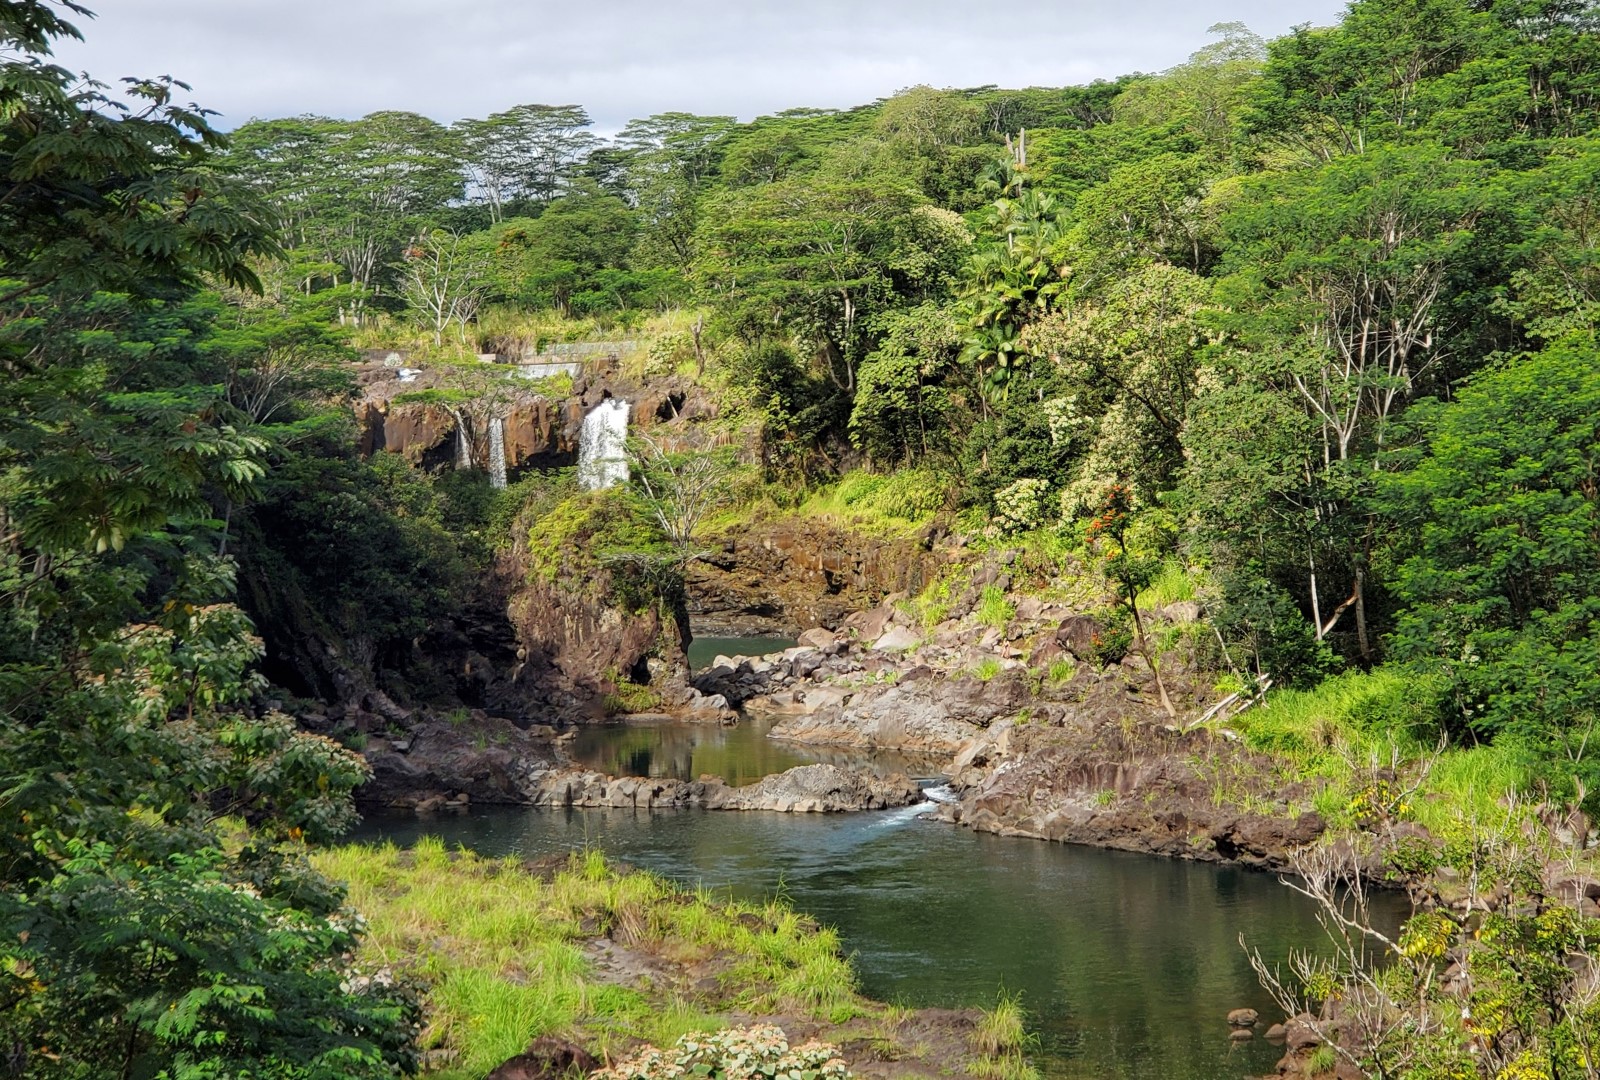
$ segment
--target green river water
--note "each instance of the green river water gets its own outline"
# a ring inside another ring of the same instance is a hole
[[[428,833],[487,854],[535,857],[587,846],[686,883],[758,899],[779,895],[838,929],[869,996],[916,1006],[991,1005],[1001,992],[1019,994],[1039,1041],[1035,1059],[1048,1077],[1156,1080],[1234,1080],[1271,1073],[1281,1050],[1259,1039],[1241,1046],[1230,1044],[1224,1015],[1232,1008],[1254,1006],[1268,1022],[1277,1017],[1238,941],[1241,934],[1272,963],[1325,940],[1308,902],[1266,873],[976,833],[926,819],[924,806],[894,811],[839,815],[683,811],[475,809],[461,816],[374,818],[365,823],[363,837],[407,844]],[[736,728],[684,724],[612,725],[587,731],[575,748],[579,758],[612,771],[661,776],[730,775],[742,782],[798,764],[838,757],[768,741],[761,725],[748,721]],[[1401,918],[1400,898],[1379,898],[1387,922]],[[882,763],[919,771],[915,760]]]

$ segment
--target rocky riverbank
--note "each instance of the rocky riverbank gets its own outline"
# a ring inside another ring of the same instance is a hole
[[[421,722],[402,737],[370,741],[364,753],[374,775],[359,791],[360,800],[370,805],[410,808],[423,812],[465,808],[473,804],[650,809],[765,810],[779,812],[840,812],[884,809],[911,805],[924,799],[918,785],[901,772],[884,775],[868,769],[835,764],[802,765],[738,788],[713,775],[690,780],[608,775],[574,765],[555,729],[542,726],[521,728],[502,718],[470,713],[458,723],[436,719]]]
[[[1189,728],[1160,709],[1152,670],[1142,658],[1131,654],[1107,664],[1098,646],[1103,626],[1071,605],[1022,599],[1002,626],[985,625],[971,613],[930,627],[919,625],[907,605],[890,602],[846,618],[839,632],[809,630],[798,647],[766,658],[723,658],[694,679],[696,689],[775,720],[771,737],[811,744],[938,755],[956,797],[938,810],[942,819],[977,830],[1192,859],[1283,869],[1290,852],[1319,838],[1326,825],[1309,807],[1313,790],[1285,778],[1278,763],[1206,727]],[[1179,649],[1162,660],[1168,692],[1193,717],[1203,712],[1210,696]],[[1194,618],[1188,605],[1156,613],[1157,624],[1182,627]]]

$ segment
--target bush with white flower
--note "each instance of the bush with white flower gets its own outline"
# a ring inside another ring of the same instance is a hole
[[[1014,482],[995,492],[994,497],[997,524],[1007,532],[1021,532],[1037,527],[1044,522],[1044,499],[1049,485],[1046,481],[1034,478],[1025,478]]]
[[[848,1080],[850,1074],[834,1046],[812,1040],[792,1049],[782,1029],[770,1024],[728,1029],[712,1033],[694,1033],[680,1037],[669,1052],[649,1045],[633,1056],[592,1074],[590,1080],[678,1080],[685,1077],[708,1080]]]

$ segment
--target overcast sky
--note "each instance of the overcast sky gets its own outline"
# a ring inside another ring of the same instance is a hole
[[[416,111],[446,122],[531,102],[585,105],[602,132],[614,131],[631,118],[675,110],[751,118],[794,106],[837,107],[866,103],[918,82],[942,87],[1064,85],[1171,66],[1205,43],[1209,25],[1237,19],[1269,39],[1302,22],[1332,24],[1344,7],[1343,0],[663,0],[139,0],[83,0],[99,18],[77,21],[87,41],[58,47],[59,62],[107,81],[126,75],[172,75],[192,84],[194,101],[223,113],[221,127],[232,127],[250,118],[314,113],[351,118],[380,108]]]

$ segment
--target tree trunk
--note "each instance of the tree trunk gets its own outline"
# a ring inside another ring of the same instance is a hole
[[[1176,717],[1176,710],[1172,704],[1164,684],[1156,657],[1149,648],[1134,593],[1130,584],[1129,599],[1129,606],[1135,630],[1136,645],[1150,667],[1156,683],[1160,704],[1169,717]]]

